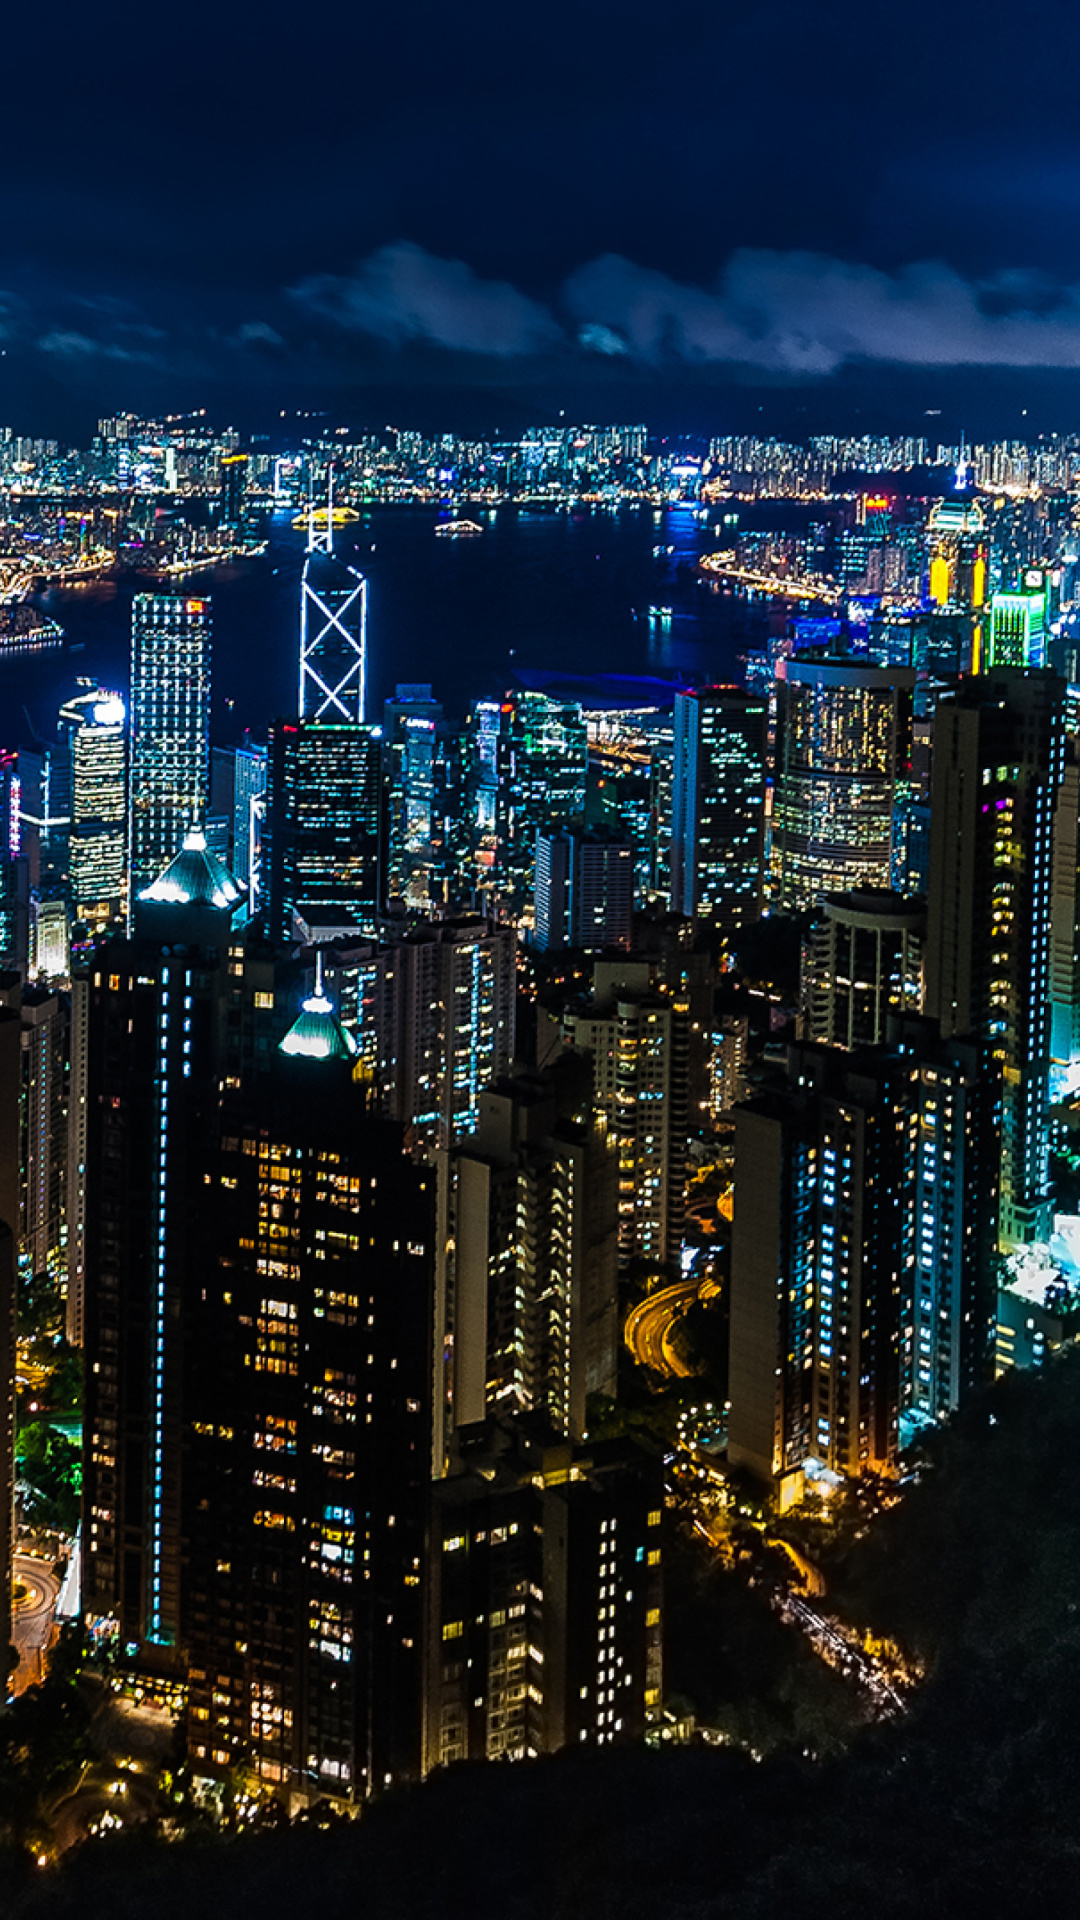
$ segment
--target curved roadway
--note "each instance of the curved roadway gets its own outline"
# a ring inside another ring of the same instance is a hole
[[[674,1348],[671,1337],[677,1322],[698,1298],[702,1284],[696,1279],[688,1279],[649,1295],[631,1310],[625,1322],[624,1335],[626,1345],[637,1361],[657,1373],[671,1377],[690,1377],[695,1370],[684,1361]]]

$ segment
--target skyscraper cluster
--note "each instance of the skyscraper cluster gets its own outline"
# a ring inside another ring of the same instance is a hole
[[[1051,1243],[1055,1227],[1053,1160],[1078,1053],[1080,844],[1075,705],[1051,658],[1047,587],[1019,576],[998,590],[981,511],[965,497],[927,517],[925,605],[909,618],[797,622],[747,681],[673,688],[670,706],[597,713],[570,697],[513,686],[450,718],[430,685],[403,680],[376,719],[368,710],[366,581],[313,528],[301,586],[298,699],[261,739],[211,745],[212,603],[158,591],[133,598],[129,695],[88,683],[61,709],[56,737],[0,761],[0,1399],[0,1494],[11,1483],[16,1279],[51,1274],[66,1290],[67,1336],[84,1354],[82,1597],[92,1634],[138,1682],[183,1711],[189,1764],[212,1779],[242,1767],[294,1809],[326,1797],[348,1806],[454,1760],[529,1756],[642,1736],[664,1713],[664,1456],[644,1442],[611,1436],[629,1304],[682,1286],[730,1311],[728,1459],[786,1504],[813,1482],[892,1472],[913,1430],[949,1418],[994,1370],[1028,1352],[1001,1267]],[[240,519],[246,478],[231,449],[222,464],[223,511]],[[585,451],[534,443],[540,473]],[[889,543],[886,509],[871,508],[867,540]]]

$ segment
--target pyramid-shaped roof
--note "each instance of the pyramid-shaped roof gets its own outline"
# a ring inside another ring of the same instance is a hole
[[[233,910],[244,897],[245,889],[222,860],[208,849],[204,832],[192,828],[185,836],[181,849],[158,878],[139,893],[139,901],[165,904],[188,905],[195,904]]]

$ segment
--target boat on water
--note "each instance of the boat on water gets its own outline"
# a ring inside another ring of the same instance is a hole
[[[55,649],[63,645],[64,631],[60,624],[42,613],[30,603],[9,601],[0,603],[0,657],[16,654],[31,653]]]
[[[465,538],[478,536],[482,534],[484,530],[480,524],[468,519],[457,519],[438,523],[435,527],[435,533],[437,537],[446,538]]]

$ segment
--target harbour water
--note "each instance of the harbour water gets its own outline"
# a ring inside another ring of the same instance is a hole
[[[397,682],[430,682],[450,715],[461,715],[470,700],[520,683],[540,685],[583,676],[641,676],[678,686],[690,680],[741,678],[740,655],[763,642],[768,607],[714,591],[696,572],[698,554],[716,544],[716,532],[686,508],[527,512],[513,507],[469,513],[484,526],[483,536],[462,541],[435,538],[436,510],[429,507],[375,507],[336,536],[335,549],[368,576],[369,715],[374,720]],[[269,519],[267,553],[185,580],[183,590],[212,597],[214,609],[214,739],[224,745],[249,729],[259,738],[274,715],[294,713],[297,696],[299,581],[306,539],[285,511]],[[131,599],[149,584],[127,577],[42,592],[35,603],[65,628],[68,644],[64,653],[0,658],[0,747],[51,734],[59,706],[82,675],[127,692]]]

